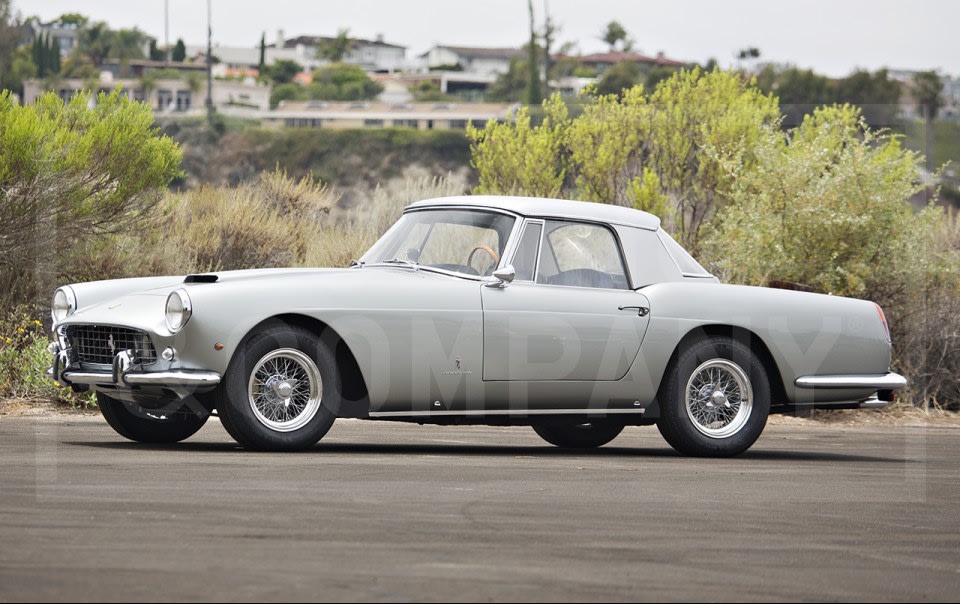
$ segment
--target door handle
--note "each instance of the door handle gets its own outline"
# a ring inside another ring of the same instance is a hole
[[[637,309],[637,316],[642,317],[646,316],[649,312],[649,308],[641,306],[620,306],[617,308],[621,311],[629,309]]]

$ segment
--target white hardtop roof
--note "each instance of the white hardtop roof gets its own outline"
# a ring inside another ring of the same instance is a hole
[[[572,219],[583,220],[622,225],[657,231],[660,225],[660,219],[649,213],[621,206],[599,203],[543,198],[476,195],[438,198],[420,201],[408,206],[408,209],[421,209],[430,207],[459,206],[504,210],[527,217]]]

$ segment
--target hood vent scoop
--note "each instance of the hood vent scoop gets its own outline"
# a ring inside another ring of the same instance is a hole
[[[184,283],[214,283],[218,281],[218,275],[214,274],[190,274],[184,279]]]

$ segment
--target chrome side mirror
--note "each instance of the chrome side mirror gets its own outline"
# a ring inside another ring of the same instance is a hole
[[[501,288],[512,282],[515,278],[516,272],[512,265],[507,265],[502,268],[493,272],[492,277],[494,279],[484,283],[488,287]]]

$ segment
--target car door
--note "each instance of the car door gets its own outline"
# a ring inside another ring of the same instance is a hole
[[[500,288],[484,287],[481,296],[483,308],[483,380],[488,381],[560,381],[587,382],[619,380],[625,376],[638,354],[648,322],[648,302],[645,296],[631,289],[618,239],[607,225],[571,221],[527,219],[511,262],[517,274],[513,282]]]

